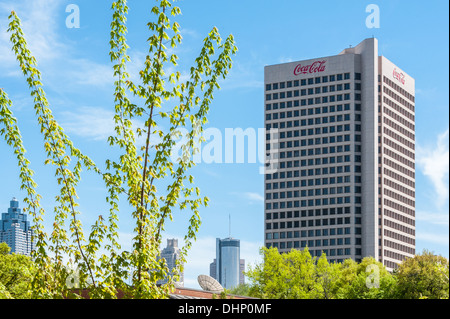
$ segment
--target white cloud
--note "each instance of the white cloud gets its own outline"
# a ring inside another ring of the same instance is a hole
[[[237,89],[240,88],[258,89],[264,86],[264,82],[260,73],[260,61],[252,60],[248,62],[245,62],[237,59],[233,59],[233,65],[226,79],[219,82],[220,85],[223,90]],[[254,57],[256,60],[257,58],[255,55]]]
[[[109,136],[115,136],[115,130],[114,113],[115,112],[98,107],[92,107],[82,106],[73,111],[62,111],[59,115],[61,119],[60,123],[64,130],[69,135],[79,136],[88,140],[99,141],[106,141]],[[135,131],[137,127],[144,128],[144,121],[133,119],[133,128]],[[145,144],[145,136],[143,135],[138,138],[135,134],[137,148]],[[162,141],[162,140],[159,136],[153,133],[151,137],[153,145]],[[151,132],[155,132],[154,127]]]
[[[264,202],[264,197],[258,193],[252,192],[245,192],[244,195],[246,198],[252,201]]]
[[[448,246],[449,244],[449,238],[448,233],[446,234],[427,233],[425,232],[417,232],[416,235],[416,240],[419,240],[429,242],[436,244],[444,245]]]
[[[428,145],[424,147],[417,147],[417,153],[416,161],[423,175],[425,175],[432,183],[434,188],[436,203],[438,207],[442,207],[449,198],[449,128],[445,132],[439,135],[435,145]]]
[[[11,51],[11,44],[9,41],[10,34],[6,32],[9,21],[7,19],[11,11],[15,11],[21,21],[22,28],[30,50],[38,61],[51,60],[60,55],[61,52],[65,50],[65,46],[59,41],[57,35],[58,21],[57,17],[62,1],[58,0],[49,1],[47,0],[35,0],[33,1],[13,1],[5,2],[0,5],[0,50],[2,61],[0,65],[9,66],[14,57]],[[2,62],[6,60],[7,64]]]
[[[282,56],[284,57],[279,58],[279,63],[287,63],[294,62],[294,60],[290,57],[286,57]]]
[[[261,194],[254,192],[231,192],[228,194],[236,196],[240,198],[248,200],[251,203],[260,202],[264,202],[264,198]]]
[[[96,63],[86,59],[79,59],[75,60],[71,60],[66,75],[69,78],[77,85],[85,85],[97,88],[101,88],[113,85],[114,81],[112,65],[108,65]]]
[[[67,111],[61,112],[62,119],[61,124],[65,131],[74,135],[97,141],[101,140],[105,140],[110,136],[114,134],[114,127],[115,127],[113,119],[114,113],[104,109],[92,107],[80,107],[75,111]]]
[[[417,211],[415,216],[417,221],[423,221],[432,224],[438,225],[449,226],[449,219],[448,210],[447,212],[443,212],[441,213],[437,212]]]

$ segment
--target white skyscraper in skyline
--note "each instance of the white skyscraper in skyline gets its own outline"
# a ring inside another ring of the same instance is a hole
[[[265,246],[276,247],[282,252],[307,247],[314,256],[320,256],[324,251],[330,261],[342,261],[348,257],[358,261],[367,256],[371,256],[380,261],[391,270],[406,257],[413,257],[415,249],[415,80],[386,58],[378,55],[378,41],[374,37],[363,41],[355,47],[345,49],[338,55],[275,65],[265,66],[265,128],[278,130],[276,148],[278,168],[265,174]],[[266,152],[272,151],[269,133],[266,137]]]

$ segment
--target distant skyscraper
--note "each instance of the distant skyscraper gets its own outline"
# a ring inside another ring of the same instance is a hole
[[[10,206],[7,213],[2,213],[2,220],[0,220],[0,242],[5,242],[11,249],[11,253],[21,254],[29,256],[34,248],[32,241],[32,232],[29,221],[27,221],[27,215],[21,212],[18,201],[14,197],[10,202]]]
[[[160,255],[160,257],[165,259],[169,268],[170,272],[171,275],[173,271],[173,270],[176,266],[176,261],[179,257],[180,253],[180,249],[178,247],[178,240],[176,239],[168,239],[167,242],[167,247],[163,249]],[[180,276],[178,283],[182,286],[184,286],[184,273],[182,272],[181,271]],[[159,284],[163,284],[167,283],[167,279],[158,282]]]
[[[225,288],[229,289],[244,283],[244,276],[243,272],[245,267],[245,260],[240,258],[240,240],[231,238],[220,239],[216,238],[216,258],[210,265],[210,276],[214,278]]]

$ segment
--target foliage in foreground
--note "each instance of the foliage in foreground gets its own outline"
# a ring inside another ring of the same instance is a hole
[[[133,298],[165,298],[173,288],[173,280],[159,287],[157,282],[165,277],[169,270],[165,260],[158,258],[162,236],[167,222],[174,219],[174,211],[187,212],[188,224],[174,278],[168,278],[176,280],[200,226],[200,206],[207,206],[208,198],[202,196],[187,171],[195,164],[192,159],[205,124],[214,93],[219,87],[218,81],[226,77],[231,67],[231,56],[237,52],[232,34],[223,40],[215,26],[205,38],[201,49],[190,70],[188,81],[181,80],[181,72],[167,73],[176,68],[178,57],[171,53],[181,42],[180,25],[170,19],[181,14],[181,10],[170,0],[157,0],[151,11],[152,20],[147,24],[148,53],[138,80],[133,82],[125,69],[130,58],[127,54],[127,0],[117,0],[112,3],[112,16],[109,53],[114,72],[114,112],[115,134],[107,139],[113,154],[120,153],[117,158],[106,158],[103,170],[73,143],[53,116],[52,109],[44,91],[36,60],[28,48],[19,18],[14,11],[10,14],[8,31],[14,54],[34,100],[34,112],[43,140],[43,147],[46,156],[45,165],[53,166],[59,193],[55,197],[54,217],[51,230],[48,234],[42,226],[47,213],[40,204],[42,197],[37,192],[37,187],[17,121],[12,112],[12,102],[5,91],[0,88],[0,134],[12,149],[17,161],[22,190],[26,193],[24,211],[32,216],[35,247],[32,257],[36,270],[30,280],[32,298],[79,298],[70,287],[70,266],[74,265],[78,271],[78,284],[80,289],[89,288],[89,298],[116,298],[119,290]],[[84,171],[91,171],[104,182],[109,209],[98,217],[87,233],[81,222],[77,189]],[[135,224],[132,251],[123,251],[119,243],[119,202],[125,207],[130,207]],[[183,137],[180,156],[175,142]],[[138,142],[140,137],[145,140],[143,147]],[[131,103],[130,95],[139,102]],[[133,123],[145,123],[136,128]],[[181,129],[188,132],[182,137]],[[130,276],[133,289],[129,289]],[[1,287],[4,292],[10,285]]]
[[[324,254],[319,258],[313,258],[307,249],[301,251],[295,250],[281,255],[275,248],[268,249],[264,247],[261,251],[267,263],[257,264],[246,273],[250,281],[214,298],[219,299],[226,298],[226,294],[272,299],[449,299],[449,263],[447,259],[441,256],[437,256],[427,251],[403,261],[394,273],[389,273],[381,263],[377,262],[372,258],[364,258],[360,264],[349,259],[341,263],[328,263]],[[16,299],[37,298],[32,292],[31,281],[37,269],[30,257],[16,254],[9,254],[10,248],[4,243],[0,243],[0,299]]]
[[[34,265],[30,257],[18,254],[10,254],[10,247],[5,243],[0,243],[0,299],[22,299],[31,297],[31,292],[29,289],[31,279],[35,270]]]
[[[280,254],[276,248],[269,248],[262,247],[261,252],[264,261],[252,267],[246,272],[246,276],[250,279],[250,283],[236,288],[230,293],[247,295],[252,297],[274,299],[417,299],[421,298],[438,299],[449,299],[449,260],[441,256],[436,256],[427,251],[412,258],[405,259],[393,273],[388,272],[381,263],[370,257],[366,257],[359,264],[349,258],[342,263],[329,263],[324,254],[319,258],[311,256],[307,248],[303,250],[292,250],[287,253]]]

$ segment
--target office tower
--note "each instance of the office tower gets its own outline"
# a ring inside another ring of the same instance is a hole
[[[19,207],[19,203],[15,197],[10,202],[10,206],[7,213],[2,213],[2,220],[0,220],[0,242],[5,242],[11,249],[11,253],[21,254],[30,256],[31,252],[34,248],[32,240],[32,232],[29,221],[27,221],[27,215],[21,212]]]
[[[245,274],[244,276],[245,268],[245,261],[244,259],[240,259],[239,270],[239,284],[245,284]]]
[[[415,101],[415,80],[386,58],[378,55],[378,41],[374,37],[363,41],[355,47],[347,48],[337,55],[269,66],[265,66],[265,128],[277,130],[275,135],[266,134],[266,151],[278,154],[276,170],[265,169],[265,246],[276,247],[282,252],[308,247],[313,256],[320,256],[324,251],[330,261],[340,262],[348,258],[358,261],[369,255],[380,261],[391,271],[405,258],[415,255]]]
[[[167,239],[167,247],[162,250],[160,256],[160,258],[164,258],[165,259],[170,272],[169,276],[170,275],[173,275],[173,271],[177,266],[176,261],[179,257],[180,253],[180,249],[178,247],[178,239]],[[184,286],[184,272],[179,273],[179,279],[177,282],[180,286]],[[168,279],[166,279],[158,281],[158,284],[163,284],[167,283]]]
[[[245,274],[244,276],[245,268],[245,259],[240,259],[239,266],[239,284],[245,284]],[[210,262],[210,276],[215,279],[217,280],[217,273],[216,275],[217,263],[215,258],[211,264]]]
[[[211,264],[210,262],[210,277],[211,277],[217,280],[216,267],[217,269],[217,262],[215,258]]]
[[[216,257],[210,265],[210,276],[217,280],[224,288],[230,289],[244,283],[244,277],[243,273],[245,266],[245,260],[240,258],[240,240],[229,237],[224,239],[216,238]]]

